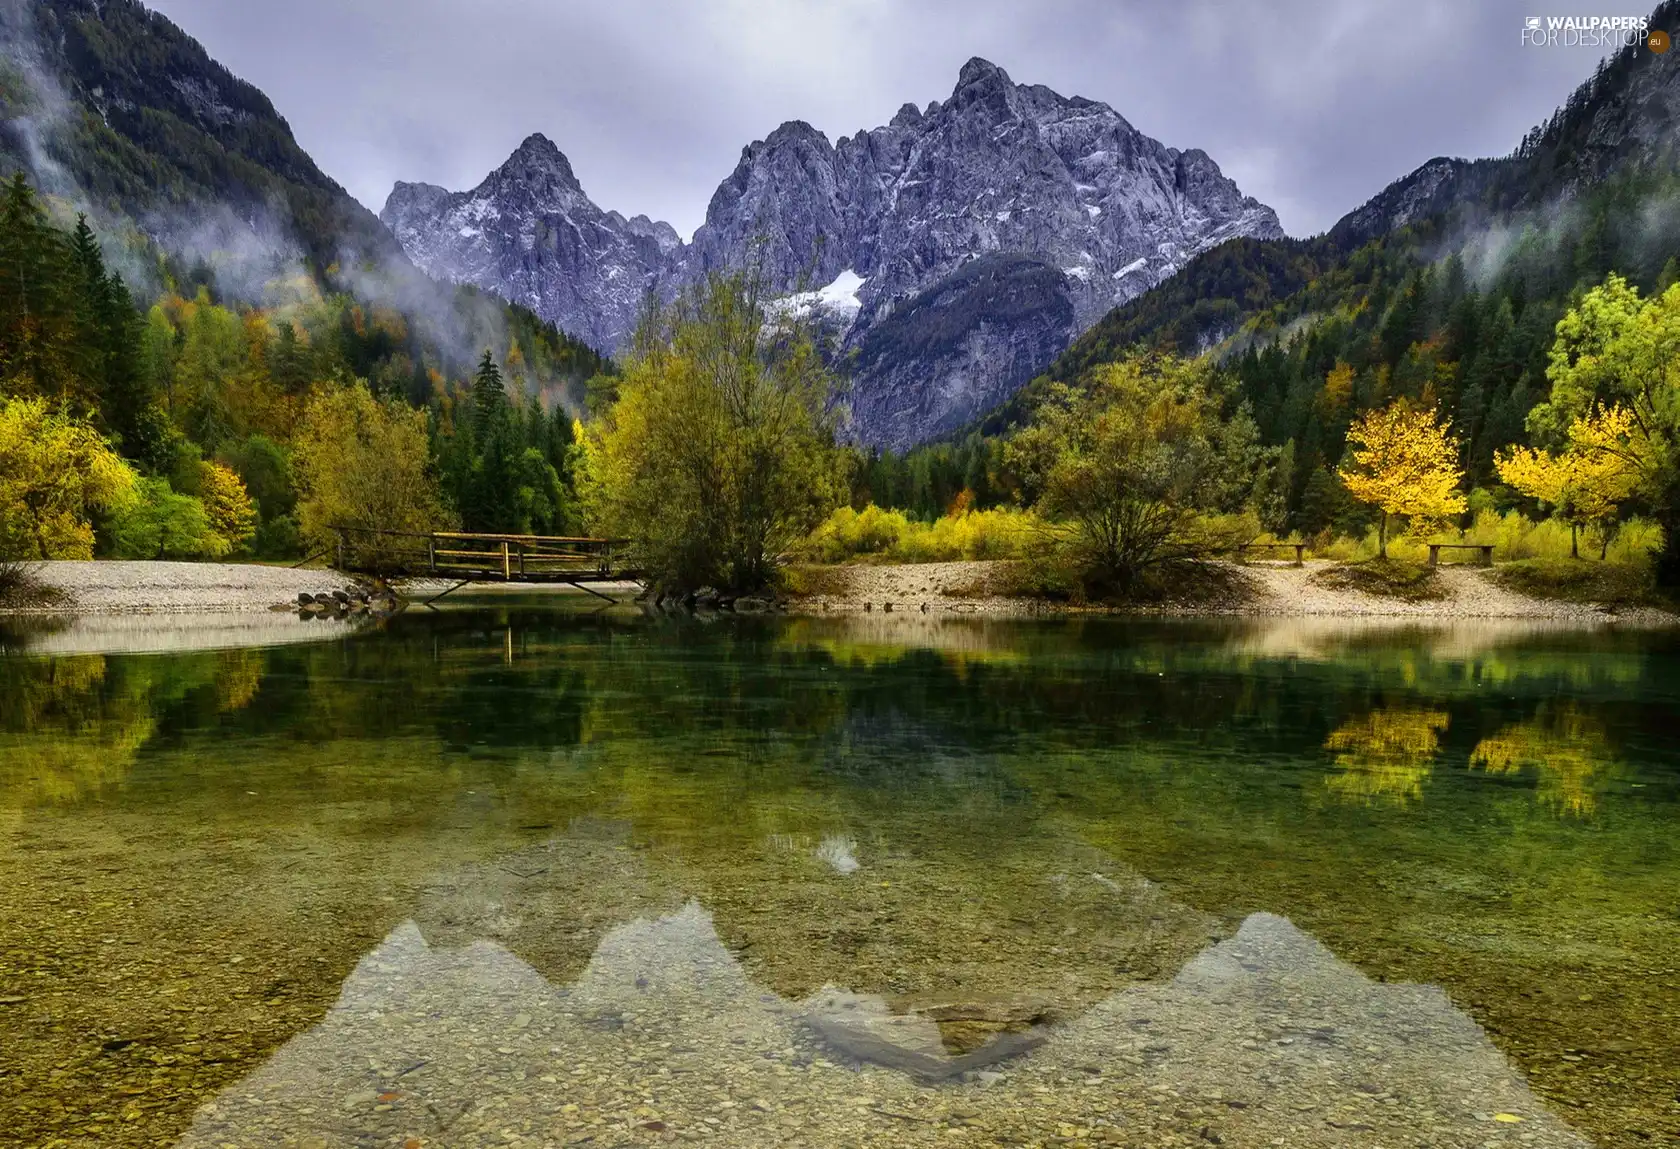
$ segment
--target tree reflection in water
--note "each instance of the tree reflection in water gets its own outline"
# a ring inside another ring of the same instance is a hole
[[[1337,752],[1334,763],[1337,772],[1326,778],[1325,787],[1340,799],[1359,802],[1386,801],[1403,804],[1422,800],[1424,783],[1432,773],[1442,733],[1449,724],[1449,715],[1439,710],[1408,707],[1376,709],[1339,727],[1325,740],[1325,749]]]
[[[1481,740],[1471,754],[1471,765],[1493,773],[1515,774],[1531,768],[1538,774],[1538,799],[1550,810],[1577,817],[1590,817],[1597,808],[1599,790],[1621,769],[1621,763],[1609,745],[1608,735],[1602,722],[1572,702],[1544,703],[1534,719],[1507,726],[1492,737]]]

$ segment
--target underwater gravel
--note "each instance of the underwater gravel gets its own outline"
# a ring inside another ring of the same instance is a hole
[[[888,1146],[961,1143],[1018,1145],[1587,1146],[1588,1142],[1545,1110],[1478,1028],[1435,987],[1374,984],[1282,918],[1256,913],[1234,938],[1208,947],[1169,982],[1131,986],[1058,1028],[1034,1052],[947,1084],[929,1085],[902,1071],[850,1059],[815,1036],[810,1002],[790,1002],[755,985],[718,939],[709,914],[693,903],[673,914],[629,922],[606,935],[576,982],[557,987],[504,947],[484,940],[456,950],[434,949],[412,922],[399,927],[359,964],[324,1021],[199,1111],[181,1149],[229,1146],[623,1145],[694,1141],[735,1146]]]

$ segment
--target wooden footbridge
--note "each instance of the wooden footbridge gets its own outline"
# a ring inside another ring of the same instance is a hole
[[[639,582],[643,574],[630,563],[624,539],[453,532],[417,533],[337,526],[337,569],[387,576],[432,577],[453,580],[456,584],[427,602],[431,602],[473,583],[486,582],[569,585],[611,600],[589,584]]]

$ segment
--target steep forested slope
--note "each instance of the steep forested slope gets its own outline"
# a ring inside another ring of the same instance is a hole
[[[1508,157],[1486,161],[1434,160],[1395,183],[1319,237],[1307,240],[1239,240],[1203,254],[1153,291],[1114,310],[1083,336],[1048,370],[1048,379],[1071,380],[1141,344],[1195,353],[1212,347],[1231,367],[1268,443],[1284,447],[1291,470],[1288,525],[1310,530],[1326,526],[1346,499],[1330,473],[1341,457],[1347,425],[1359,412],[1400,395],[1430,398],[1450,413],[1474,483],[1492,484],[1494,450],[1525,439],[1525,416],[1547,394],[1546,357],[1556,322],[1574,296],[1615,270],[1647,292],[1675,282],[1680,244],[1680,173],[1676,169],[1680,57],[1634,46],[1614,55]],[[1033,389],[985,423],[995,431],[1017,422]],[[1680,22],[1680,2],[1658,7],[1651,26],[1668,29]]]

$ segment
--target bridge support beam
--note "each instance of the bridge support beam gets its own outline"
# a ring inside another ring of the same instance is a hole
[[[429,599],[425,601],[422,605],[431,609],[434,603],[475,581],[474,579],[467,579],[459,582]]]

